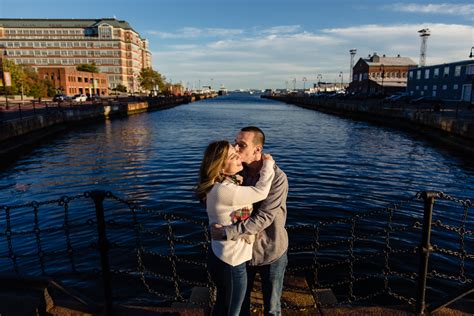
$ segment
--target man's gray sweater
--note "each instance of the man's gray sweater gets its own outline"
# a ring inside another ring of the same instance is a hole
[[[287,214],[286,201],[288,193],[288,183],[286,174],[279,168],[275,164],[275,174],[268,197],[258,205],[254,205],[254,209],[250,218],[235,225],[227,226],[225,228],[227,239],[236,240],[242,235],[257,235],[253,248],[252,260],[250,261],[250,265],[258,266],[270,264],[280,258],[288,250],[288,235],[285,227]],[[244,179],[244,185],[248,185],[253,186],[257,183],[259,176],[252,177],[246,176],[245,169],[243,173]]]

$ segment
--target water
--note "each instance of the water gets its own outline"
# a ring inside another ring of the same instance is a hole
[[[288,201],[288,225],[313,223],[317,220],[341,217],[386,206],[388,202],[409,197],[421,190],[438,190],[462,198],[472,198],[474,194],[474,164],[471,158],[461,156],[401,131],[337,117],[245,94],[231,94],[226,96],[185,105],[166,110],[138,115],[74,129],[52,138],[14,163],[0,170],[0,205],[22,204],[29,201],[52,200],[64,195],[72,195],[95,189],[109,190],[120,196],[139,201],[145,205],[192,217],[206,219],[205,210],[195,199],[192,190],[197,180],[198,170],[204,148],[210,141],[222,139],[233,140],[237,131],[243,126],[256,125],[263,129],[267,138],[265,151],[271,153],[282,170],[286,172],[290,187]],[[17,229],[28,227],[32,221],[31,214],[17,213],[15,219]],[[70,208],[71,217],[79,221],[94,217],[92,213],[84,212],[84,208]],[[462,209],[451,207],[443,217],[461,219]],[[45,222],[61,224],[61,219],[43,214]],[[31,262],[22,266],[22,272],[29,272],[38,268]],[[50,245],[64,242],[64,238],[51,236]],[[189,233],[195,228],[188,226]]]

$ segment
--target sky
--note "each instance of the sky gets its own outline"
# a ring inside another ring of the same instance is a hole
[[[350,68],[349,49],[357,49],[355,61],[375,52],[379,55],[411,57],[418,64],[420,51],[420,39],[417,31],[423,28],[429,28],[431,32],[427,46],[426,63],[430,65],[468,59],[471,48],[474,44],[474,5],[473,1],[459,2],[450,0],[438,1],[383,1],[361,0],[355,1],[283,0],[169,0],[116,0],[112,1],[106,0],[0,0],[0,18],[115,18],[126,21],[144,38],[149,39],[153,67],[173,83],[180,83],[191,88],[206,85],[218,88],[222,85],[229,89],[259,89],[292,87],[294,80],[297,88],[310,87],[320,75],[323,82],[348,81]]]

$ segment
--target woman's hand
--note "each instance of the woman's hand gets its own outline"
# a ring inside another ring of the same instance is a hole
[[[272,161],[274,160],[272,156],[269,154],[264,154],[263,156],[263,160],[267,160]]]

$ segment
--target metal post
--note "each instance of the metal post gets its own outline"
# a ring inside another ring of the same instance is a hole
[[[425,300],[426,292],[426,286],[428,266],[429,256],[432,249],[430,242],[431,229],[432,219],[432,214],[434,202],[437,193],[435,192],[426,191],[422,193],[422,197],[424,201],[424,214],[422,234],[422,240],[419,249],[420,258],[419,271],[418,293],[417,300],[416,312],[420,315],[424,315],[426,312],[426,304]]]
[[[109,263],[108,252],[109,248],[105,229],[105,222],[103,202],[105,198],[106,194],[104,191],[92,191],[90,195],[94,202],[96,210],[97,225],[98,233],[98,244],[101,260],[101,266],[102,270],[103,280],[105,307],[105,315],[109,316],[112,315],[112,301],[111,278],[110,267]]]

